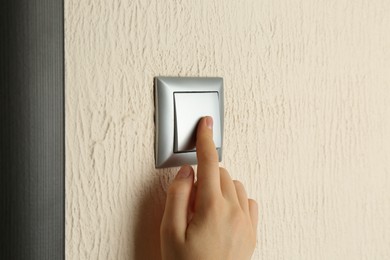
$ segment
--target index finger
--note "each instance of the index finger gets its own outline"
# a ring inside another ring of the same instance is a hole
[[[202,118],[198,125],[197,131],[196,146],[196,150],[198,163],[197,172],[198,190],[199,196],[204,197],[200,200],[211,198],[214,194],[214,196],[221,194],[220,178],[219,167],[219,163],[217,151],[213,139],[213,129],[212,131],[213,122],[212,117],[208,116]]]

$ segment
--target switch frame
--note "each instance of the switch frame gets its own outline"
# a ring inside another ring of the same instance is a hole
[[[155,168],[163,168],[180,166],[184,164],[188,164],[192,165],[197,164],[196,152],[194,151],[175,153],[174,151],[175,139],[174,133],[175,129],[175,114],[174,105],[175,107],[174,92],[180,92],[192,93],[201,92],[218,92],[220,115],[220,122],[214,122],[214,124],[220,123],[221,137],[221,147],[217,149],[218,156],[220,162],[222,158],[223,143],[224,107],[223,79],[220,77],[164,77],[160,76],[155,78],[154,86],[155,96],[155,124],[156,128],[155,143]]]

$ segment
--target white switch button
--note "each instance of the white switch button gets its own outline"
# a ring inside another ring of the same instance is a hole
[[[175,136],[174,151],[175,153],[195,151],[196,139],[196,133],[197,125],[200,119],[205,116],[213,116],[213,139],[217,149],[221,147],[221,128],[220,109],[218,92],[200,92],[180,93],[174,92],[175,128]]]

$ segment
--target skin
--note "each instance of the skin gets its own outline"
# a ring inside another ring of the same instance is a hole
[[[244,187],[241,182],[232,179],[226,169],[219,167],[218,156],[213,140],[211,117],[205,117],[198,123],[196,148],[198,161],[197,176],[197,182],[194,184],[194,171],[190,165],[183,165],[168,189],[164,213],[160,228],[162,260],[167,260],[224,259],[250,259],[256,246],[256,234],[258,219],[258,207],[256,201],[248,198]]]

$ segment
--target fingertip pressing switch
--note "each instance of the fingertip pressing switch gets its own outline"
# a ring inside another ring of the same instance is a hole
[[[196,135],[197,125],[202,117],[209,116],[213,117],[213,138],[220,162],[222,158],[223,134],[223,82],[222,78],[166,77],[157,77],[155,78],[156,136],[155,146],[156,162],[156,168],[160,168],[180,166],[184,164],[197,164],[196,149]]]
[[[196,92],[192,93],[180,92],[178,93],[174,93],[175,129],[175,138],[174,151],[175,153],[186,152],[192,152],[196,151],[196,135],[197,125],[200,119],[205,116],[211,116],[214,122],[213,127],[213,139],[216,147],[221,148],[221,138],[220,115],[218,92]]]

